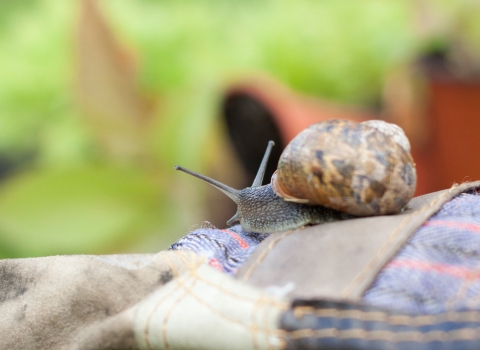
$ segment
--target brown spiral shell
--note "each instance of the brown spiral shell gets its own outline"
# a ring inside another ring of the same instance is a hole
[[[395,125],[380,121],[357,122],[344,120],[329,120],[312,125],[297,135],[289,144],[281,155],[276,173],[273,175],[271,183],[276,194],[288,201],[321,205],[357,216],[366,216],[399,213],[413,196],[416,185],[416,176],[415,165],[410,154],[410,145],[402,129]]]

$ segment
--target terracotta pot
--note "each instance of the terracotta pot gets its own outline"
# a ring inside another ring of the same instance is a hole
[[[480,149],[480,139],[478,131],[480,127],[480,81],[466,81],[444,76],[430,76],[428,87],[429,91],[429,107],[427,115],[427,120],[430,130],[430,139],[427,145],[414,151],[415,160],[427,169],[422,176],[422,186],[426,193],[450,187],[454,182],[459,183],[468,180],[480,180],[480,162],[476,161],[475,152]]]

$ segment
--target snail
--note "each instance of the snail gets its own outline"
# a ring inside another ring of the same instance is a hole
[[[277,169],[268,185],[261,186],[270,153],[274,143],[270,141],[252,186],[241,190],[237,190],[214,180],[179,166],[174,168],[201,179],[225,193],[237,204],[237,212],[226,224],[231,225],[239,220],[243,230],[253,232],[268,233],[286,231],[304,226],[364,216],[395,214],[403,210],[413,195],[416,185],[416,173],[408,140],[400,127],[380,120],[373,120],[361,123],[345,120],[329,120],[311,125],[301,132],[287,145],[280,158]]]

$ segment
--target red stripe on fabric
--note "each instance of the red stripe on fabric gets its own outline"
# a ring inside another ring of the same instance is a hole
[[[445,274],[450,275],[454,277],[471,280],[480,278],[480,271],[457,266],[454,266],[442,264],[419,261],[404,259],[396,259],[389,263],[385,268],[407,268],[429,272],[433,272]]]
[[[217,259],[213,258],[209,260],[208,264],[218,270],[222,272],[223,272],[223,268],[219,261]]]
[[[228,230],[221,230],[221,231],[226,233],[233,237],[239,244],[242,249],[245,249],[249,247],[249,244],[240,237],[240,236],[233,232]]]
[[[469,230],[472,231],[480,232],[480,225],[476,224],[459,222],[454,221],[440,220],[430,220],[423,224],[423,226],[432,226],[439,227],[437,226],[444,227],[450,227]]]

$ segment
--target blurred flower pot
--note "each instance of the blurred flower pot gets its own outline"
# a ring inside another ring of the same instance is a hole
[[[460,78],[441,65],[428,63],[423,65],[427,80],[426,86],[428,97],[426,120],[429,130],[428,141],[421,147],[415,149],[414,156],[417,162],[422,164],[426,171],[422,179],[422,188],[425,193],[448,188],[454,183],[460,183],[467,180],[471,181],[480,179],[480,165],[471,154],[480,148],[480,139],[478,135],[480,128],[480,78]]]
[[[272,152],[271,157],[263,183],[269,183],[271,176],[275,170],[281,153],[287,144],[301,131],[311,124],[328,119],[347,119],[361,121],[376,118],[375,114],[359,109],[336,105],[317,99],[310,98],[294,93],[283,86],[270,80],[263,78],[244,81],[228,87],[223,97],[222,114],[225,121],[229,137],[239,159],[249,178],[247,183],[252,183],[264,153],[268,141],[273,140],[276,144]]]
[[[309,125],[323,120],[334,119],[347,119],[359,121],[371,119],[382,119],[399,125],[404,129],[412,144],[412,154],[416,164],[418,178],[416,196],[450,187],[454,183],[480,179],[480,164],[471,160],[470,150],[480,149],[480,139],[476,134],[480,127],[480,80],[469,80],[457,78],[435,60],[427,59],[408,73],[403,71],[395,78],[386,83],[386,90],[392,90],[384,95],[384,110],[379,114],[359,109],[335,105],[319,100],[299,95],[272,81],[263,79],[249,80],[229,87],[223,97],[222,113],[226,124],[229,137],[239,159],[249,178],[247,183],[253,180],[268,140],[274,140],[278,146],[274,148],[264,181],[268,183],[283,149],[293,137]],[[420,75],[422,83],[417,83]]]

